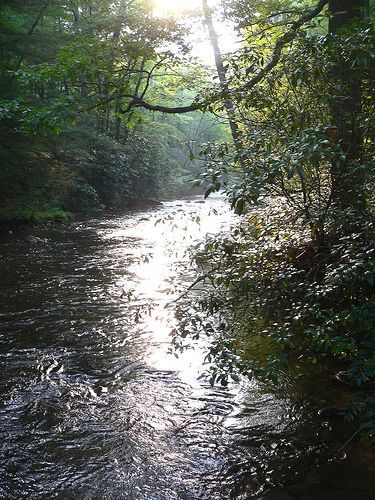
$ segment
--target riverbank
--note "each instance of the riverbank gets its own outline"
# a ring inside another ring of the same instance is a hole
[[[290,217],[288,206],[275,202],[264,206],[253,208],[231,232],[211,239],[197,250],[196,262],[202,279],[208,278],[211,286],[199,301],[194,311],[188,310],[182,314],[186,318],[188,339],[191,331],[195,334],[194,324],[225,325],[219,330],[202,329],[202,336],[207,338],[209,355],[212,362],[210,381],[224,385],[242,374],[256,374],[259,378],[280,384],[288,373],[294,374],[297,379],[327,373],[327,379],[347,387],[347,398],[333,401],[318,408],[323,418],[355,421],[358,429],[373,443],[375,438],[374,411],[375,406],[374,337],[374,255],[375,227],[373,214],[367,214],[365,220],[358,218],[352,226],[345,220],[335,233],[326,236],[324,243],[314,240],[302,220]]]
[[[147,199],[142,199],[134,202],[121,209],[104,209],[99,212],[95,211],[85,214],[77,212],[76,213],[58,208],[54,208],[49,210],[28,210],[10,211],[4,210],[0,211],[0,233],[18,228],[37,227],[46,223],[61,223],[76,220],[84,220],[98,215],[103,216],[114,214],[123,214],[132,210],[152,208],[162,206],[163,200]]]

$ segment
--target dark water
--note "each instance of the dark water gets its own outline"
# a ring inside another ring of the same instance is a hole
[[[4,238],[0,246],[0,498],[123,499],[237,499],[258,498],[281,499],[371,499],[374,493],[371,462],[356,439],[333,458],[352,430],[339,423],[333,427],[316,417],[317,404],[329,402],[329,390],[320,386],[305,395],[284,387],[278,394],[254,381],[227,388],[213,388],[198,379],[202,354],[199,350],[189,351],[178,359],[168,354],[170,335],[177,322],[173,305],[166,307],[193,277],[186,252],[189,245],[234,220],[220,200],[203,203],[182,201],[164,204],[160,209],[43,228],[31,233],[49,240],[32,246],[23,239],[28,233],[17,232]],[[209,216],[214,207],[219,213]]]

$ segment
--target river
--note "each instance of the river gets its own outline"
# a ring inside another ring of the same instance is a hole
[[[161,207],[58,225],[52,224],[3,236],[0,245],[0,499],[107,499],[150,500],[195,499],[320,499],[367,500],[375,490],[370,468],[357,441],[335,454],[352,431],[343,424],[333,425],[318,419],[316,398],[290,390],[276,391],[254,380],[222,387],[213,387],[197,377],[202,369],[202,349],[189,350],[177,359],[169,353],[171,333],[177,325],[174,301],[194,278],[188,252],[189,246],[237,221],[221,199],[212,199],[204,203],[199,200],[183,200],[164,203]],[[30,233],[46,240],[35,244],[28,243],[24,238]],[[327,401],[320,395],[319,404]]]

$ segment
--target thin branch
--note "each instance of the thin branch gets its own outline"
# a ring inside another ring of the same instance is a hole
[[[363,430],[362,427],[361,427],[356,430],[356,431],[336,452],[334,456],[335,459],[341,451],[353,440],[355,436],[356,436]]]
[[[199,283],[203,281],[210,276],[209,275],[208,273],[198,277],[184,292],[175,299],[167,303],[164,307],[164,309],[168,308],[171,305],[177,302],[186,297],[193,288]]]
[[[261,19],[258,19],[252,22],[242,21],[239,25],[240,28],[250,28],[255,25],[262,25],[276,17],[282,16],[283,15],[300,13],[300,11],[296,9],[292,10],[282,10],[273,12],[269,14]]]
[[[37,17],[28,31],[28,35],[32,35],[34,31],[39,23],[42,17],[50,2],[50,0],[46,0],[43,5]]]
[[[150,84],[151,80],[151,79],[153,76],[153,72],[166,60],[168,56],[165,56],[157,62],[147,73],[148,73],[146,80],[146,84],[141,94],[140,99],[142,100],[146,94]],[[138,97],[138,90],[136,90],[135,95],[136,96]]]

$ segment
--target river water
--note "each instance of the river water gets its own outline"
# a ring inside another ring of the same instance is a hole
[[[322,387],[313,387],[319,397],[285,388],[278,393],[254,380],[225,388],[213,387],[197,378],[201,370],[202,353],[199,347],[176,358],[168,353],[172,331],[178,326],[173,302],[194,278],[187,251],[190,246],[236,222],[220,198],[203,203],[198,200],[168,202],[159,208],[34,229],[31,233],[47,240],[33,245],[25,241],[26,231],[3,236],[0,246],[0,499],[126,499],[133,500],[291,498],[363,500],[373,498],[373,481],[369,464],[356,440],[336,454],[351,431],[342,424],[332,425],[317,418],[317,404],[329,402],[329,395],[322,396]]]

